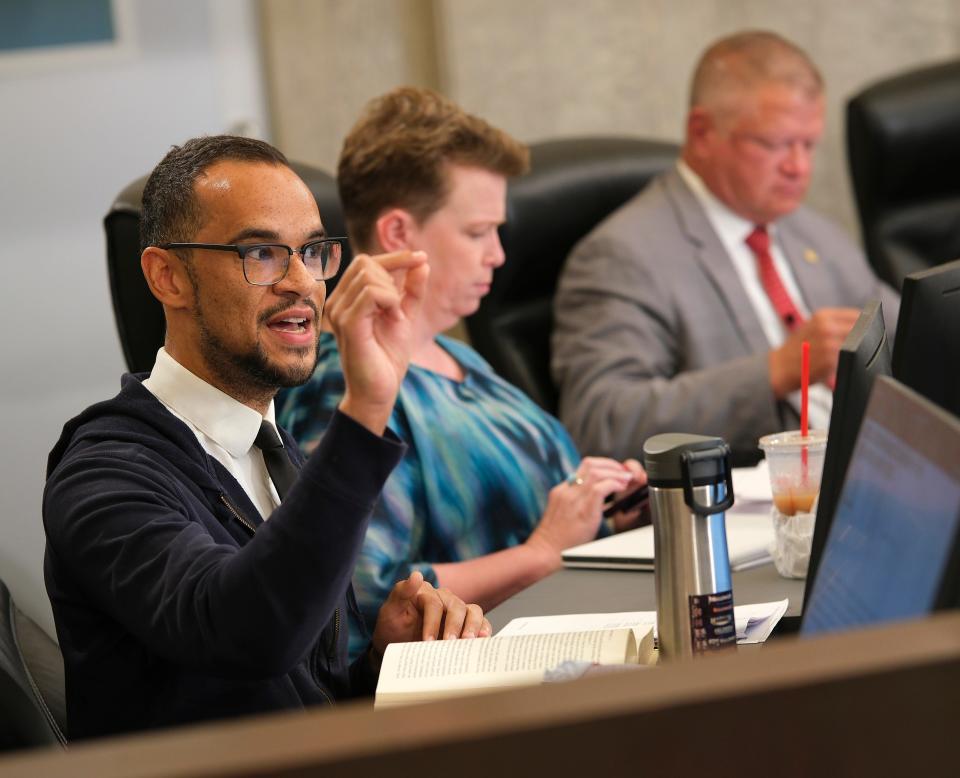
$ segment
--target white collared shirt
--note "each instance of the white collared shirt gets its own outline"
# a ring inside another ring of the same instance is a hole
[[[265,520],[281,502],[266,469],[261,451],[252,445],[264,419],[276,426],[273,401],[269,405],[265,417],[206,382],[181,365],[161,347],[151,374],[143,384],[168,410],[187,425],[194,433],[203,449],[223,465],[243,488]]]
[[[702,180],[682,159],[677,162],[678,172],[699,202],[731,261],[771,348],[778,348],[786,340],[787,332],[760,280],[756,257],[745,241],[757,226],[734,212],[714,195]],[[770,251],[774,265],[793,302],[805,318],[810,317],[810,310],[804,301],[795,277],[777,238],[776,224],[767,224],[771,240]],[[809,421],[811,428],[828,429],[832,402],[832,392],[823,383],[810,386],[809,399]],[[797,390],[788,396],[788,402],[799,412],[801,391]]]

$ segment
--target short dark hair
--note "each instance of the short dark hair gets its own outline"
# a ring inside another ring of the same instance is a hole
[[[195,183],[209,167],[221,161],[228,160],[290,166],[284,154],[266,142],[238,136],[219,135],[194,138],[179,146],[173,146],[150,174],[143,190],[140,224],[141,251],[147,247],[172,242],[189,242],[202,225],[202,213],[194,189]]]
[[[468,113],[443,96],[429,89],[409,87],[399,87],[371,101],[345,139],[338,166],[338,189],[349,234],[357,247],[369,251],[376,221],[384,210],[395,206],[408,210],[420,224],[444,204],[449,193],[448,164],[473,166],[509,177],[525,173],[529,165],[528,148],[503,131]]]

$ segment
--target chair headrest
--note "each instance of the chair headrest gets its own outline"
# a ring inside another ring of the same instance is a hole
[[[857,182],[858,194],[861,187],[869,201],[865,203],[869,211],[933,200],[944,194],[955,195],[960,189],[955,171],[960,167],[960,74],[960,61],[925,68],[879,82],[851,99],[847,107],[847,126],[852,172],[861,180]]]
[[[631,138],[597,137],[548,141],[531,145],[531,172],[509,182],[506,224],[499,230],[507,262],[495,271],[490,292],[484,297],[477,312],[465,321],[473,345],[501,376],[523,389],[532,399],[549,412],[556,413],[557,393],[550,375],[550,338],[553,327],[552,303],[559,275],[573,246],[603,220],[674,163],[679,149],[675,144]]]
[[[596,137],[547,141],[531,145],[531,172],[510,182],[508,190],[506,223],[500,232],[508,262],[496,272],[491,296],[495,299],[524,301],[539,296],[552,296],[564,260],[575,244],[603,219],[638,192],[655,176],[671,165],[678,155],[678,147],[672,143],[617,137]]]

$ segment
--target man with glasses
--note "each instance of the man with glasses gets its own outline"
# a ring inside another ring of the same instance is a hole
[[[306,464],[287,433],[274,426],[273,396],[279,388],[305,382],[314,368],[325,281],[338,271],[344,239],[326,236],[313,196],[278,151],[260,141],[223,136],[195,139],[172,149],[150,175],[143,194],[141,264],[150,289],[165,308],[166,341],[149,376],[124,375],[120,393],[68,422],[50,457],[43,509],[47,541],[45,576],[65,665],[69,735],[78,738],[324,703],[373,690],[382,653],[388,642],[490,634],[480,610],[412,575],[395,586],[375,626],[370,649],[350,666],[346,661],[347,613],[356,607],[349,582],[372,508],[387,476],[406,448],[384,429],[409,360],[411,323],[419,313],[428,270],[421,252],[356,257],[327,313],[344,354],[347,393],[323,443]]]
[[[825,429],[829,419],[832,380],[840,347],[867,299],[881,297],[888,328],[897,320],[898,296],[874,277],[861,251],[835,226],[803,206],[824,118],[823,83],[817,68],[798,47],[771,32],[745,32],[717,41],[702,56],[693,78],[684,145],[677,165],[603,222],[574,249],[562,275],[556,299],[552,370],[561,390],[561,417],[581,449],[618,458],[638,455],[647,436],[666,431],[685,431],[724,436],[740,463],[758,458],[758,436],[798,425],[802,341],[810,342],[811,425]]]

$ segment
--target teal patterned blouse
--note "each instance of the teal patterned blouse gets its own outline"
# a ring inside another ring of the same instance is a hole
[[[356,656],[367,644],[379,610],[395,582],[418,570],[435,586],[438,581],[432,565],[474,558],[524,542],[540,519],[550,489],[575,470],[580,458],[572,441],[560,422],[535,405],[524,393],[499,377],[475,351],[459,341],[441,336],[436,341],[462,366],[466,378],[461,383],[412,364],[409,368],[388,427],[409,446],[405,456],[389,478],[373,514],[353,580],[366,629],[351,623],[351,656]],[[322,333],[317,369],[307,385],[283,391],[277,399],[277,418],[308,454],[315,448],[344,392],[344,378],[335,339],[328,333]]]

